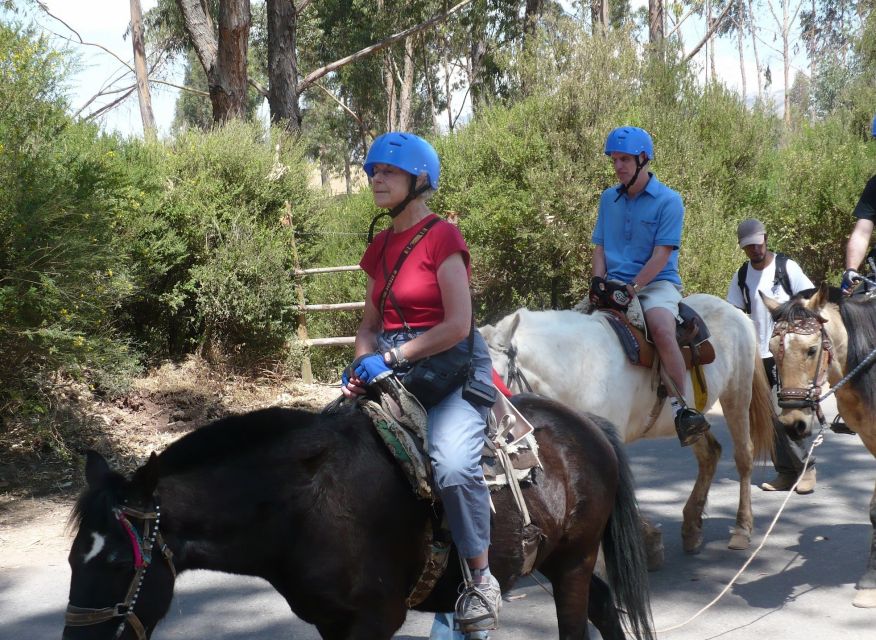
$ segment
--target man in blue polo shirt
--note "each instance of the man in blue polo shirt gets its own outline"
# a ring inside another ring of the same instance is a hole
[[[641,128],[625,126],[609,132],[604,151],[611,159],[619,185],[606,189],[601,197],[596,225],[592,237],[593,249],[591,290],[596,290],[603,279],[624,282],[630,297],[638,296],[645,315],[647,325],[659,356],[675,417],[675,426],[682,446],[688,446],[700,438],[710,427],[702,413],[686,406],[683,398],[686,376],[685,364],[676,340],[676,321],[681,294],[681,281],[678,270],[678,251],[681,242],[684,208],[680,195],[660,182],[644,168],[654,157],[653,143],[649,134]]]

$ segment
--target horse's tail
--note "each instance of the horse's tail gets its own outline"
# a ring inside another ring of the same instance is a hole
[[[633,637],[642,640],[655,640],[651,611],[647,560],[641,533],[641,521],[634,486],[633,477],[624,448],[613,425],[606,420],[591,416],[610,440],[617,457],[619,478],[613,510],[602,540],[606,571],[618,607],[626,612],[629,629]]]
[[[750,437],[753,444],[753,455],[756,460],[766,460],[771,458],[775,448],[774,427],[775,413],[772,398],[772,392],[759,352],[755,351],[754,373],[752,379],[752,393],[749,408]]]

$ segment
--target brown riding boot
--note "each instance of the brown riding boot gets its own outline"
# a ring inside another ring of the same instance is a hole
[[[761,483],[761,488],[766,491],[789,491],[797,480],[795,475],[780,472],[772,481]],[[806,470],[795,489],[796,493],[803,495],[813,493],[815,489],[816,481],[816,470],[813,466]]]
[[[674,421],[676,430],[682,447],[689,446],[698,440],[709,430],[710,426],[704,415],[698,411],[697,411],[686,406],[676,413]]]

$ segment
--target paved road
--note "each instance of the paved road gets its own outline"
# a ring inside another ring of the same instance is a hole
[[[748,640],[759,637],[780,640],[799,637],[811,639],[873,640],[876,636],[876,611],[852,608],[853,586],[863,569],[871,532],[866,513],[876,477],[876,463],[857,438],[828,433],[819,451],[817,492],[808,496],[793,496],[762,551],[724,598],[698,618],[678,630],[659,632],[660,640]],[[650,574],[655,625],[659,631],[681,623],[714,598],[749,556],[725,549],[735,514],[738,491],[730,444],[720,413],[709,414],[724,451],[710,498],[703,551],[695,556],[685,555],[680,546],[681,509],[696,470],[693,456],[672,440],[638,442],[629,447],[643,512],[662,524],[667,562],[661,571]],[[155,635],[156,640],[292,640],[317,640],[316,630],[296,619],[277,595],[262,581],[199,571],[181,576],[171,612]],[[0,640],[59,638],[69,578],[64,552],[55,551],[31,566],[1,569],[0,578]],[[493,634],[493,640],[516,640],[557,637],[552,600],[535,582],[528,580],[513,591],[503,610],[503,628]],[[754,545],[759,544],[766,529],[787,494],[765,493],[755,488],[753,496],[757,530]],[[412,613],[396,637],[409,640],[427,638],[432,616]],[[754,479],[757,484],[773,475],[770,465],[758,469]],[[836,411],[830,405],[825,411],[830,419]]]

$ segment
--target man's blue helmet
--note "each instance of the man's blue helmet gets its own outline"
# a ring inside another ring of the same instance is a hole
[[[609,155],[614,152],[620,152],[636,156],[644,152],[649,160],[653,160],[654,154],[653,142],[651,136],[642,128],[627,126],[616,128],[610,132],[606,140],[604,154]]]
[[[874,116],[871,126],[871,135],[872,137],[876,138],[876,116]]]
[[[438,189],[440,170],[440,163],[437,153],[429,143],[415,134],[400,132],[389,132],[378,137],[371,146],[367,154],[363,167],[368,177],[373,177],[375,164],[386,164],[397,167],[415,176],[425,172],[429,179],[430,187],[434,190]]]

